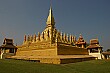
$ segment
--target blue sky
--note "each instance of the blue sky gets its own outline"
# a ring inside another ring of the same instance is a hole
[[[82,34],[85,40],[89,43],[89,40],[93,38],[98,38],[100,43],[104,48],[104,50],[110,48],[110,32],[109,34],[110,28],[110,0],[52,0],[53,16],[54,14],[56,25],[56,27],[58,30],[66,33],[75,35],[78,39],[80,33],[81,34]],[[24,34],[29,34],[31,35],[40,32],[42,32],[46,25],[46,21],[48,14],[50,6],[50,0],[0,0],[0,44],[2,44],[3,40],[4,37],[9,38],[13,38],[15,44],[17,43],[18,45],[22,44],[23,40]]]

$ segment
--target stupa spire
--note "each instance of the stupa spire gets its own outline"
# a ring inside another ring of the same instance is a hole
[[[55,22],[52,10],[52,6],[50,6],[49,14],[46,22],[47,26],[50,27],[50,26],[54,27],[55,23]]]

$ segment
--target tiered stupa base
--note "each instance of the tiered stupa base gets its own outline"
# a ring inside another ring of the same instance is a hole
[[[42,63],[46,63],[57,64],[62,64],[73,63],[85,61],[94,60],[97,58],[89,55],[59,55],[57,56],[13,56],[9,58],[13,59],[22,60],[34,61]]]

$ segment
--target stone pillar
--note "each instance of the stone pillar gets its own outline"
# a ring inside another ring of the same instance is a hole
[[[30,40],[32,43],[33,39],[33,35],[30,36]]]
[[[61,31],[61,40],[63,43],[63,33]]]
[[[67,33],[67,42],[69,42],[69,35]]]
[[[40,32],[38,32],[38,39],[36,40],[40,41]]]
[[[76,40],[76,37],[74,35],[73,37],[73,41],[75,44]]]
[[[42,32],[42,39],[44,39],[44,32]]]
[[[64,42],[66,42],[66,34],[64,32]]]
[[[33,38],[33,42],[36,42],[36,34],[34,34]]]
[[[57,31],[56,36],[57,42],[58,40],[58,35],[59,31],[58,33]]]
[[[25,34],[24,37],[23,45],[24,44],[27,42],[27,38]]]
[[[29,43],[30,39],[30,36],[28,35],[27,40]]]
[[[24,35],[24,42],[28,41],[27,40],[26,35]]]
[[[61,38],[61,36],[60,38],[61,34],[62,33],[58,32],[58,38],[62,39]]]
[[[72,39],[71,41],[73,44],[74,40],[74,36],[71,36],[71,40]]]
[[[70,37],[70,43],[72,43],[72,36],[70,35],[69,39]]]

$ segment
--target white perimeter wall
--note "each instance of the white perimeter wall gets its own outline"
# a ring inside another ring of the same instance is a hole
[[[95,57],[98,57],[98,59],[102,59],[101,53],[89,53],[89,55],[91,55]]]

